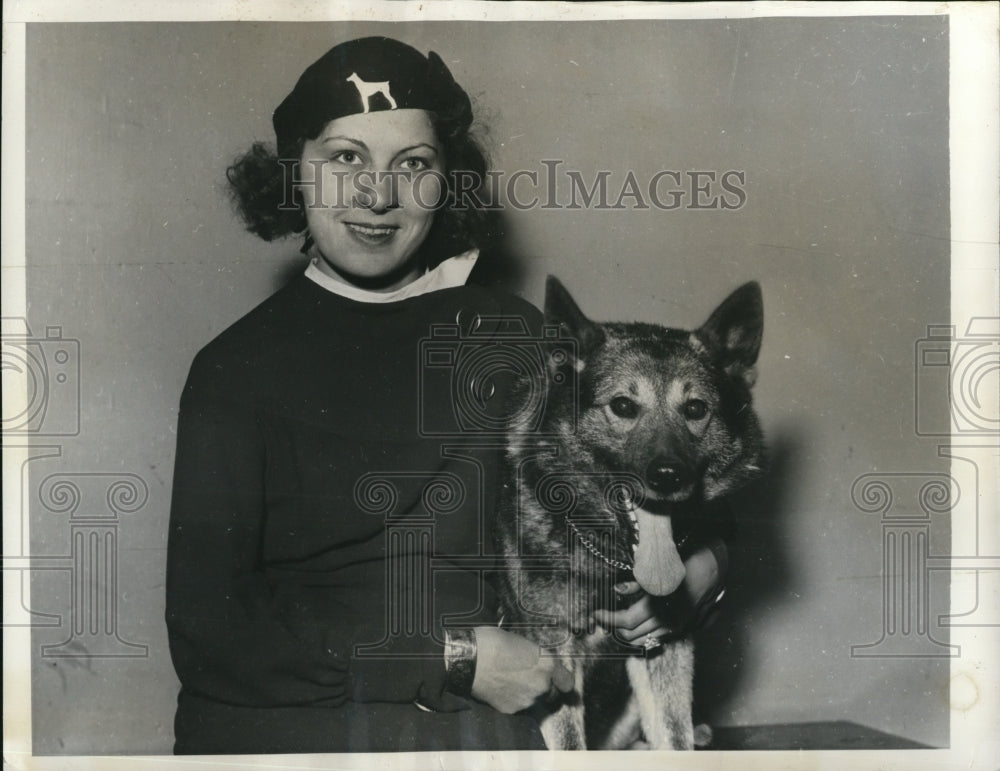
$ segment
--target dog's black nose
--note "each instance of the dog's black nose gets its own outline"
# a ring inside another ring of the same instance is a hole
[[[681,464],[675,460],[667,458],[658,458],[651,463],[647,470],[647,483],[655,492],[668,494],[679,490],[687,485],[690,480],[689,475]]]

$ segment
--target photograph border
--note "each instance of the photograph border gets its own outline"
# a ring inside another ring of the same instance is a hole
[[[975,319],[997,318],[998,234],[1000,230],[1000,136],[1000,58],[998,54],[998,7],[991,3],[860,2],[856,3],[605,3],[589,4],[428,0],[421,3],[380,2],[342,3],[334,14],[324,4],[253,1],[159,3],[148,13],[136,2],[18,2],[4,2],[3,32],[2,291],[3,316],[26,317],[25,250],[25,180],[26,24],[54,22],[135,21],[384,21],[477,20],[502,21],[555,19],[567,23],[578,20],[948,15],[950,21],[949,104],[950,112],[951,326],[964,332]],[[602,753],[477,752],[183,757],[165,756],[32,756],[30,628],[4,628],[4,765],[19,769],[117,768],[191,768],[209,763],[216,768],[463,768],[605,767],[609,759]],[[810,767],[837,768],[847,763],[856,768],[905,769],[930,767],[995,768],[1000,761],[1000,744],[994,729],[1000,722],[1000,676],[995,655],[1000,643],[1000,627],[952,626],[950,643],[960,648],[960,655],[951,659],[951,747],[939,750],[873,751],[808,751]],[[660,767],[667,761],[679,768],[722,768],[732,765],[731,753],[706,752],[682,756],[632,752],[627,761],[637,769]],[[1000,569],[973,570],[952,572],[951,605],[959,608],[978,584],[979,596],[1000,597]],[[955,504],[956,519],[1000,509],[995,480],[1000,469],[1000,453],[992,453],[996,467],[979,472],[984,485],[977,500],[963,495]],[[28,542],[27,523],[21,524],[18,485],[4,483],[4,543]],[[739,762],[749,768],[800,768],[804,762],[800,751],[743,752]],[[17,589],[4,570],[4,614],[22,599],[9,593]],[[21,469],[4,452],[4,481],[18,477]],[[951,446],[971,444],[970,438],[955,427],[953,415]],[[985,435],[976,446],[991,448],[1000,442],[997,434]],[[26,400],[26,391],[6,390],[3,399]],[[996,402],[983,408],[998,415]]]

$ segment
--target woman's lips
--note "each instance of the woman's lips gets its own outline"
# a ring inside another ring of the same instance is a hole
[[[349,233],[362,243],[373,245],[385,243],[390,240],[398,229],[398,226],[384,225],[369,225],[361,223],[346,222],[345,225]]]

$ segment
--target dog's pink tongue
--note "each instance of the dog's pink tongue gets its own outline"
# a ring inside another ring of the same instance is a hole
[[[668,515],[654,514],[639,508],[635,510],[637,519],[639,542],[636,551],[633,573],[636,580],[647,593],[656,596],[664,596],[670,594],[679,587],[685,576],[685,568],[673,539],[671,520]]]

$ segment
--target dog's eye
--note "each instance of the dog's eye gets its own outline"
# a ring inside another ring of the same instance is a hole
[[[639,410],[639,405],[634,401],[624,396],[620,396],[612,399],[609,406],[614,414],[619,417],[629,419],[635,418],[638,414]]]
[[[690,399],[683,406],[683,413],[686,419],[696,421],[703,419],[708,412],[708,407],[707,403],[699,399]]]

